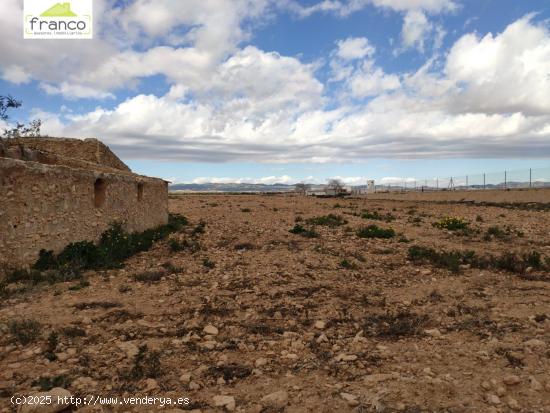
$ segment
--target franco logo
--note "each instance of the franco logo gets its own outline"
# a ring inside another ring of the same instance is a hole
[[[42,13],[41,16],[46,17],[74,17],[78,16],[71,10],[71,5],[68,1],[64,3],[58,3]]]
[[[54,3],[44,11],[44,0],[24,0],[24,39],[91,39],[93,35],[92,4],[92,0],[73,0],[70,2],[62,2]]]

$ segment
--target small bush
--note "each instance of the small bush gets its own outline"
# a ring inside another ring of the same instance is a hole
[[[147,345],[143,345],[139,347],[139,352],[134,358],[133,365],[128,378],[135,380],[140,380],[144,378],[157,378],[161,376],[162,372],[162,368],[159,351],[149,351]]]
[[[324,226],[335,227],[347,224],[347,221],[340,216],[333,214],[329,214],[329,215],[310,218],[306,220],[306,223],[310,225],[317,225]]]
[[[381,214],[377,211],[373,211],[373,212],[366,210],[364,210],[361,216],[361,218],[365,219],[378,220],[388,222],[390,222],[396,219],[395,216],[390,213],[385,214]]]
[[[494,238],[498,239],[505,240],[509,238],[511,234],[510,228],[508,227],[504,230],[497,226],[492,226],[487,229],[487,230],[484,236],[484,240],[488,241]]]
[[[32,386],[36,386],[39,387],[41,391],[48,391],[54,388],[60,387],[65,388],[69,387],[72,381],[68,376],[64,375],[60,375],[51,377],[47,376],[42,376],[36,380],[32,381]]]
[[[79,270],[90,269],[117,268],[122,265],[122,261],[139,252],[145,251],[151,248],[154,242],[167,237],[170,233],[178,231],[188,223],[187,219],[180,215],[171,214],[167,224],[138,233],[128,234],[120,223],[115,223],[101,235],[100,241],[97,245],[89,241],[82,241],[69,244],[63,251],[56,256],[50,251],[42,250],[33,268],[40,271],[49,270],[63,271],[63,276],[54,279],[54,281],[67,281],[67,275]]]
[[[70,291],[78,291],[82,289],[86,288],[90,286],[90,282],[89,281],[85,279],[81,279],[78,283],[70,287],[69,288]]]
[[[541,254],[536,251],[532,251],[521,255],[508,251],[498,256],[489,255],[483,256],[478,256],[472,251],[437,251],[433,248],[418,246],[411,246],[408,251],[408,258],[415,263],[431,263],[436,266],[449,269],[454,272],[458,272],[461,265],[469,265],[473,267],[482,269],[487,268],[492,268],[517,273],[523,273],[529,267],[536,269],[549,269],[543,262]]]
[[[458,272],[461,264],[461,254],[457,252],[438,252],[431,248],[428,248],[416,246],[411,246],[408,251],[408,256],[410,260],[416,263],[423,262],[430,262],[438,267],[445,268],[453,272]]]
[[[464,230],[468,229],[469,223],[462,218],[450,217],[446,217],[434,223],[433,222],[433,226],[437,228],[449,230],[449,231]]]
[[[242,207],[241,212],[246,213],[252,212],[251,211],[251,209],[249,208],[243,208]]]
[[[41,332],[41,325],[38,321],[31,319],[25,319],[21,320],[13,320],[8,323],[8,327],[10,334],[12,334],[16,340],[18,342],[23,345],[27,345],[33,342],[40,336]]]
[[[57,357],[55,354],[57,347],[59,343],[59,336],[57,332],[53,331],[49,334],[47,341],[47,346],[45,350],[44,355],[49,361],[53,361],[57,359]]]
[[[346,259],[342,259],[344,260],[340,261],[340,267],[346,269],[356,269],[358,268],[356,263],[353,262]]]
[[[206,222],[202,220],[193,228],[192,232],[192,236],[193,235],[203,234],[205,232]]]
[[[203,266],[208,269],[213,269],[215,266],[215,262],[211,261],[208,257],[204,257],[206,258],[203,258],[202,263]]]
[[[357,234],[360,238],[380,238],[387,239],[391,238],[395,236],[395,231],[390,228],[386,229],[380,228],[375,225],[370,225],[363,228],[358,231]]]
[[[313,238],[318,237],[318,234],[312,229],[307,229],[302,226],[303,225],[297,224],[293,227],[293,228],[289,230],[289,232],[295,234],[303,236],[307,238]]]
[[[400,311],[396,313],[388,312],[386,314],[378,315],[374,315],[367,318],[363,326],[363,329],[366,335],[388,338],[397,338],[407,336],[414,336],[422,334],[423,328],[427,323],[429,318],[425,315],[420,315],[406,311]]]

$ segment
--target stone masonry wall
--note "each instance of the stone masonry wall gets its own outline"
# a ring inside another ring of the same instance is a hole
[[[0,265],[25,266],[34,263],[41,249],[51,249],[58,252],[71,242],[86,240],[98,240],[99,236],[114,221],[124,222],[128,231],[140,231],[166,223],[168,216],[167,185],[163,180],[135,175],[111,173],[60,166],[55,166],[7,158],[0,158]]]
[[[16,145],[22,145],[28,148],[59,155],[63,157],[74,158],[100,165],[106,166],[124,171],[130,172],[130,168],[126,165],[105,145],[97,139],[86,139],[82,140],[78,139],[38,137],[40,138],[20,138],[6,139],[5,143],[8,147]]]

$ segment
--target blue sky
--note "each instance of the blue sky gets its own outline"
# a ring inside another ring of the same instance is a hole
[[[182,182],[231,181],[292,183],[299,181],[323,182],[334,176],[358,185],[369,179],[446,176],[550,166],[550,5],[544,0],[323,0],[319,1],[269,0],[172,0],[94,1],[94,40],[22,40],[22,0],[6,0],[5,11],[0,18],[0,93],[23,99],[24,107],[10,113],[12,121],[26,121],[38,117],[43,120],[43,131],[53,136],[96,137],[104,141],[137,172]]]

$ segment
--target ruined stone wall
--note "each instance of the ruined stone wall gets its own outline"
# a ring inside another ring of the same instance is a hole
[[[42,137],[38,138],[20,138],[6,139],[4,144],[10,147],[21,145],[28,148],[58,155],[61,157],[74,158],[124,171],[130,172],[130,168],[126,165],[105,145],[97,139],[87,139],[51,138]]]
[[[168,219],[166,182],[157,179],[125,174],[110,173],[59,166],[55,166],[9,158],[0,158],[0,265],[22,266],[34,263],[41,249],[51,249],[58,252],[71,242],[86,240],[98,240],[99,236],[114,221],[124,222],[129,231],[141,231],[166,223]]]

